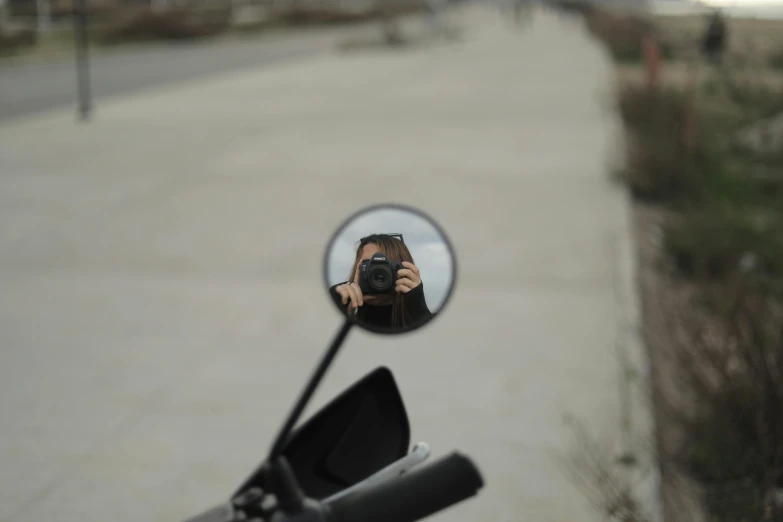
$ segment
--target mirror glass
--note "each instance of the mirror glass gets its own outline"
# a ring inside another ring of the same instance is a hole
[[[308,497],[320,500],[358,483],[406,455],[410,444],[409,422],[402,398],[391,371],[384,367],[379,367],[347,389],[320,410],[292,433],[283,452],[301,488]],[[260,467],[237,491],[232,498],[254,487],[264,489],[264,477]]]
[[[377,333],[401,333],[416,329],[431,321],[445,306],[452,292],[456,277],[456,265],[452,247],[441,227],[423,212],[406,206],[387,204],[367,208],[353,215],[340,226],[327,247],[324,272],[330,299],[341,313],[350,317],[361,327]]]

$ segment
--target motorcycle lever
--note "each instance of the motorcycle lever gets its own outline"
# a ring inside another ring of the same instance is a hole
[[[234,522],[243,518],[242,514],[235,509],[231,501],[221,504],[188,519],[184,522]]]
[[[422,441],[414,445],[414,446],[409,454],[394,462],[360,482],[333,495],[324,500],[326,504],[334,501],[357,490],[400,476],[409,471],[414,467],[423,462],[430,456],[430,449],[428,445]]]
[[[276,501],[273,496],[271,497],[258,488],[253,488],[230,500],[218,505],[184,521],[187,522],[237,522],[250,520],[263,521],[276,509]]]

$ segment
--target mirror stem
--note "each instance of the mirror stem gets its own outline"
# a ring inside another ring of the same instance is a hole
[[[268,488],[276,497],[280,508],[284,513],[290,516],[296,515],[303,510],[305,503],[305,497],[299,486],[293,473],[285,457],[280,456],[274,460],[268,462],[265,472],[265,477]]]
[[[274,462],[283,452],[287,439],[332,362],[353,325],[353,321],[348,317],[337,333],[328,349],[321,359],[313,374],[301,394],[276,438],[269,455],[268,462]]]

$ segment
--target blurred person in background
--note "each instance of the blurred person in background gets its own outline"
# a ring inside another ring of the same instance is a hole
[[[727,30],[724,16],[720,10],[716,9],[711,15],[702,40],[702,51],[705,57],[710,61],[714,63],[720,63],[726,47],[727,39]]]

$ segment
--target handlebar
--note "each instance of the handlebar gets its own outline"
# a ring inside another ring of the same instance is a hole
[[[387,481],[369,486],[325,504],[329,522],[414,522],[473,496],[484,486],[483,480],[477,468],[469,458],[455,451],[427,466]]]

